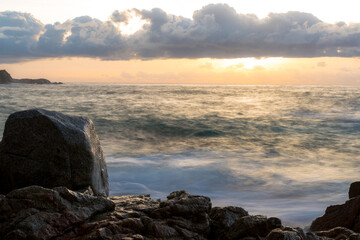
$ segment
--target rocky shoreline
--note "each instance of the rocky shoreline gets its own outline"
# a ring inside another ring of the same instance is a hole
[[[240,207],[212,207],[211,199],[205,196],[192,195],[184,191],[177,191],[170,193],[166,200],[153,200],[149,195],[108,197],[108,181],[106,165],[98,137],[91,121],[87,118],[66,116],[60,113],[36,109],[11,114],[5,124],[4,136],[0,144],[0,239],[8,240],[17,239],[117,239],[213,239],[219,240],[242,239],[253,240],[262,239],[273,240],[282,239],[293,240],[360,239],[360,182],[355,182],[350,187],[348,201],[343,204],[328,207],[324,215],[314,220],[308,233],[302,229],[283,226],[280,219],[258,215],[249,215],[247,211]]]

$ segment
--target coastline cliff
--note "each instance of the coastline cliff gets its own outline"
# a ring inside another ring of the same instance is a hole
[[[153,239],[193,239],[230,240],[234,239],[261,240],[291,240],[360,239],[360,182],[352,183],[349,192],[349,199],[346,203],[328,207],[324,215],[314,220],[308,232],[300,228],[283,226],[280,219],[260,215],[252,216],[242,207],[212,207],[211,199],[205,196],[192,195],[184,191],[177,191],[170,193],[166,200],[154,200],[148,195],[109,197],[107,167],[102,149],[92,121],[88,118],[69,116],[56,112],[39,109],[32,109],[11,114],[6,122],[3,138],[0,144],[0,239],[8,240],[13,239],[118,239],[128,240]]]

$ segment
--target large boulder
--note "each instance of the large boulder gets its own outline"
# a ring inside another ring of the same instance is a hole
[[[25,188],[15,190],[9,193],[5,196],[0,195],[0,239],[8,240],[19,239],[52,239],[57,236],[61,236],[76,226],[95,217],[100,214],[114,210],[115,205],[112,201],[105,198],[92,196],[72,191],[64,187],[59,187],[52,189],[48,189],[38,186],[30,186]]]
[[[0,193],[5,194],[12,190],[32,185],[37,185],[49,188],[63,186],[76,191],[90,187],[95,195],[99,195],[108,196],[108,177],[106,165],[102,149],[92,121],[86,118],[69,116],[56,112],[39,109],[32,109],[11,114],[7,120],[5,126],[3,138],[0,144]]]

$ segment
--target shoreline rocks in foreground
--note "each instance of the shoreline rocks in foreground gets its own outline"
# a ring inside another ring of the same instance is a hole
[[[0,70],[0,84],[10,84],[14,83],[23,84],[64,84],[60,82],[52,82],[46,79],[40,78],[42,79],[27,79],[29,78],[21,79],[13,79],[9,73],[5,70]]]
[[[43,239],[61,240],[72,239],[121,239],[125,240],[156,239],[187,239],[234,240],[238,239],[257,240],[305,240],[346,239],[353,240],[360,239],[360,208],[359,183],[352,184],[349,193],[350,198],[346,203],[328,207],[324,215],[316,219],[311,226],[312,232],[305,233],[303,229],[283,226],[280,219],[259,215],[253,216],[240,207],[212,207],[210,197],[192,195],[184,191],[172,192],[165,201],[151,199],[149,195],[108,197],[108,182],[105,162],[98,138],[91,120],[84,118],[67,116],[60,113],[37,109],[13,113],[6,122],[3,139],[0,146],[0,239],[8,240]]]
[[[72,190],[81,190],[90,188],[95,195],[99,195],[108,196],[109,190],[107,169],[103,152],[92,121],[86,118],[69,116],[56,112],[39,109],[32,109],[11,114],[6,121],[2,142],[0,144],[0,194],[5,194],[13,190],[31,185],[37,185],[49,188],[60,186],[66,187]]]
[[[349,200],[342,204],[335,205],[329,206],[326,210],[324,215],[314,220],[311,225],[310,230],[315,231],[324,231],[329,230],[336,227],[344,227],[356,232],[360,232],[360,182],[355,182],[351,184],[349,191]]]
[[[360,234],[343,227],[337,227],[324,231],[306,232],[302,229],[283,226],[280,219],[258,215],[250,215],[243,209],[239,207],[211,207],[211,201],[208,197],[191,195],[183,191],[177,191],[170,194],[165,201],[151,199],[149,195],[127,196],[119,196],[107,198],[100,196],[92,196],[86,193],[81,193],[69,190],[64,187],[49,189],[37,186],[31,186],[14,190],[6,195],[0,195],[0,239],[8,240],[19,239],[43,239],[62,240],[73,239],[77,240],[86,239],[119,239],[126,240],[159,239],[179,240],[183,239],[214,240],[235,240],[239,239],[256,240],[311,240],[344,239],[355,240],[360,238]]]

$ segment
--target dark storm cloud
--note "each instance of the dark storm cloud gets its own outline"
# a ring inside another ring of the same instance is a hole
[[[299,12],[271,13],[265,18],[261,19],[254,15],[237,13],[233,8],[225,4],[210,4],[195,12],[192,19],[182,17],[169,14],[158,8],[147,10],[132,9],[124,12],[115,11],[110,17],[108,21],[102,21],[86,16],[76,18],[65,22],[48,25],[44,25],[30,14],[15,12],[0,12],[0,62],[20,61],[28,59],[50,57],[95,57],[108,60],[129,59],[182,58],[202,58],[277,57],[313,57],[330,56],[351,57],[360,56],[360,23],[346,24],[342,22],[331,24],[323,22],[311,14]],[[134,14],[147,21],[141,30],[131,35],[123,35],[117,27],[120,23],[128,23],[130,14]]]

